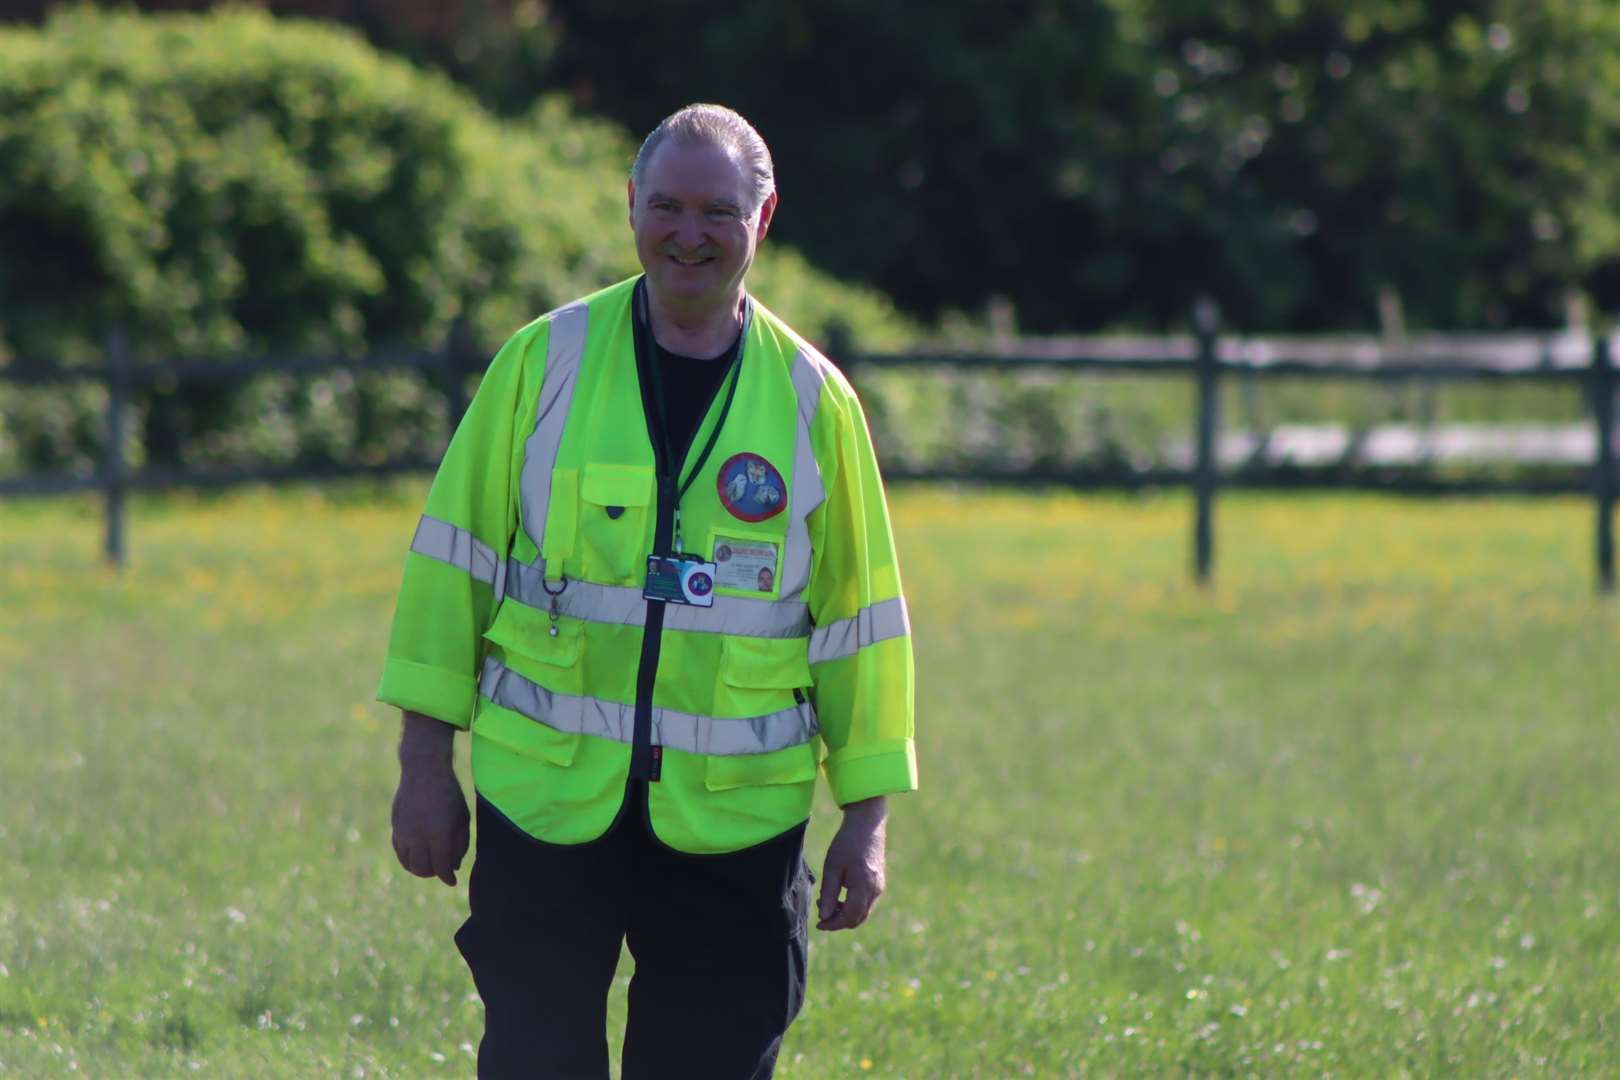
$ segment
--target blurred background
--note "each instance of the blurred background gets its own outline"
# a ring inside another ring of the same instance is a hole
[[[449,940],[466,898],[401,873],[386,840],[396,716],[371,702],[400,568],[431,470],[493,350],[534,316],[635,271],[623,186],[639,138],[680,104],[721,101],[754,121],[775,154],[782,205],[749,287],[843,366],[859,388],[888,477],[918,648],[920,792],[896,803],[890,897],[869,929],[816,942],[810,1007],[789,1038],[784,1077],[1612,1075],[1612,973],[1620,955],[1620,852],[1615,813],[1614,374],[1608,339],[1620,300],[1620,6],[1609,0],[776,0],[310,0],[96,5],[0,0],[0,732],[0,1076],[448,1076],[468,1074],[482,1014]],[[822,803],[810,835],[824,845],[835,815]]]
[[[622,179],[639,137],[680,102],[721,100],[755,119],[776,154],[784,203],[754,290],[817,340],[849,356],[933,347],[969,353],[1030,335],[1183,332],[1198,301],[1213,302],[1223,334],[1366,333],[1387,342],[1433,331],[1583,332],[1620,302],[1620,167],[1610,151],[1620,133],[1620,14],[1607,2],[1197,2],[1133,0],[877,5],[858,3],[379,2],[302,0],[251,6],[163,3],[108,8],[4,0],[0,41],[0,359],[14,370],[1,384],[0,472],[92,472],[106,456],[105,386],[24,386],[23,361],[70,365],[103,356],[116,329],[137,361],[445,348],[456,328],[467,374],[527,319],[635,268],[623,234]],[[871,365],[864,379],[887,462],[917,471],[1051,472],[1184,466],[1194,407],[1186,379],[1144,388],[1130,379],[958,378],[961,368],[884,381]],[[433,456],[466,389],[394,372],[150,379],[136,390],[120,450],[129,467],[337,465]],[[1293,463],[1334,463],[1381,422],[1579,423],[1589,406],[1578,392],[1515,383],[1504,393],[1424,380],[1297,382],[1253,381],[1224,410],[1255,438],[1284,424],[1326,424]],[[1591,461],[1577,434],[1536,430],[1577,450],[1474,453],[1498,475]]]

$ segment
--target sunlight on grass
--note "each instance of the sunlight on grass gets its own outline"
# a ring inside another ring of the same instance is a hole
[[[871,927],[814,941],[810,1003],[785,1047],[780,1076],[1597,1075],[1611,1067],[1612,972],[1620,957],[1620,844],[1613,838],[1616,606],[1593,595],[1586,501],[1416,501],[1316,496],[1223,498],[1218,514],[1218,580],[1207,592],[1189,582],[1190,509],[1183,497],[978,493],[918,487],[895,492],[894,505],[919,660],[918,728],[923,790],[893,803],[891,889]],[[424,486],[412,483],[135,500],[125,572],[102,568],[95,503],[9,502],[0,531],[0,721],[12,739],[0,777],[0,1076],[466,1076],[481,1014],[451,939],[465,896],[399,871],[386,834],[396,716],[371,701],[399,572]],[[824,800],[810,834],[818,859],[835,814]]]

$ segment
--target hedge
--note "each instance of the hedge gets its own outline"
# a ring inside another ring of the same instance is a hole
[[[622,200],[635,141],[616,127],[575,115],[559,99],[546,99],[518,123],[495,119],[445,78],[379,53],[352,32],[309,21],[276,19],[254,9],[227,9],[204,15],[143,15],[76,8],[37,28],[0,29],[0,360],[97,358],[106,328],[123,325],[142,358],[234,356],[286,350],[357,353],[397,343],[438,346],[460,314],[485,352],[533,316],[637,269]],[[367,376],[293,380],[271,376],[232,391],[175,388],[142,402],[143,441],[154,459],[211,463],[378,456],[444,437],[442,399],[409,376]],[[839,284],[767,241],[751,284],[764,301],[812,336],[839,319],[866,342],[893,346],[914,331],[880,295]],[[0,469],[88,467],[96,454],[98,389],[23,391],[0,388]]]

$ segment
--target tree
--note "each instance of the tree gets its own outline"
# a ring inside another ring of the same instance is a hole
[[[639,132],[688,99],[723,100],[757,120],[778,157],[784,201],[778,229],[824,266],[868,279],[920,313],[1010,296],[1026,328],[1177,325],[1197,295],[1212,292],[1234,324],[1274,330],[1369,326],[1381,290],[1400,294],[1413,325],[1467,326],[1558,322],[1568,290],[1619,279],[1610,146],[1620,129],[1620,9],[1602,0],[1106,0],[942,0],[926,8],[825,0],[730,6],[684,0],[651,6],[620,0],[554,0],[557,53],[543,80]]]

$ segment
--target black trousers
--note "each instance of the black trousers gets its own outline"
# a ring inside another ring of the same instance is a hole
[[[480,797],[477,806],[477,846],[469,892],[471,915],[455,936],[485,1006],[485,1033],[477,1053],[480,1079],[608,1080],[605,999],[625,940],[637,965],[630,984],[622,1080],[769,1080],[785,1033],[802,1004],[806,980],[807,926],[812,880],[803,858],[804,825],[742,852],[695,856],[674,851],[655,839],[647,819],[645,783],[632,780],[618,818],[602,839],[580,845],[549,845],[529,837]]]

